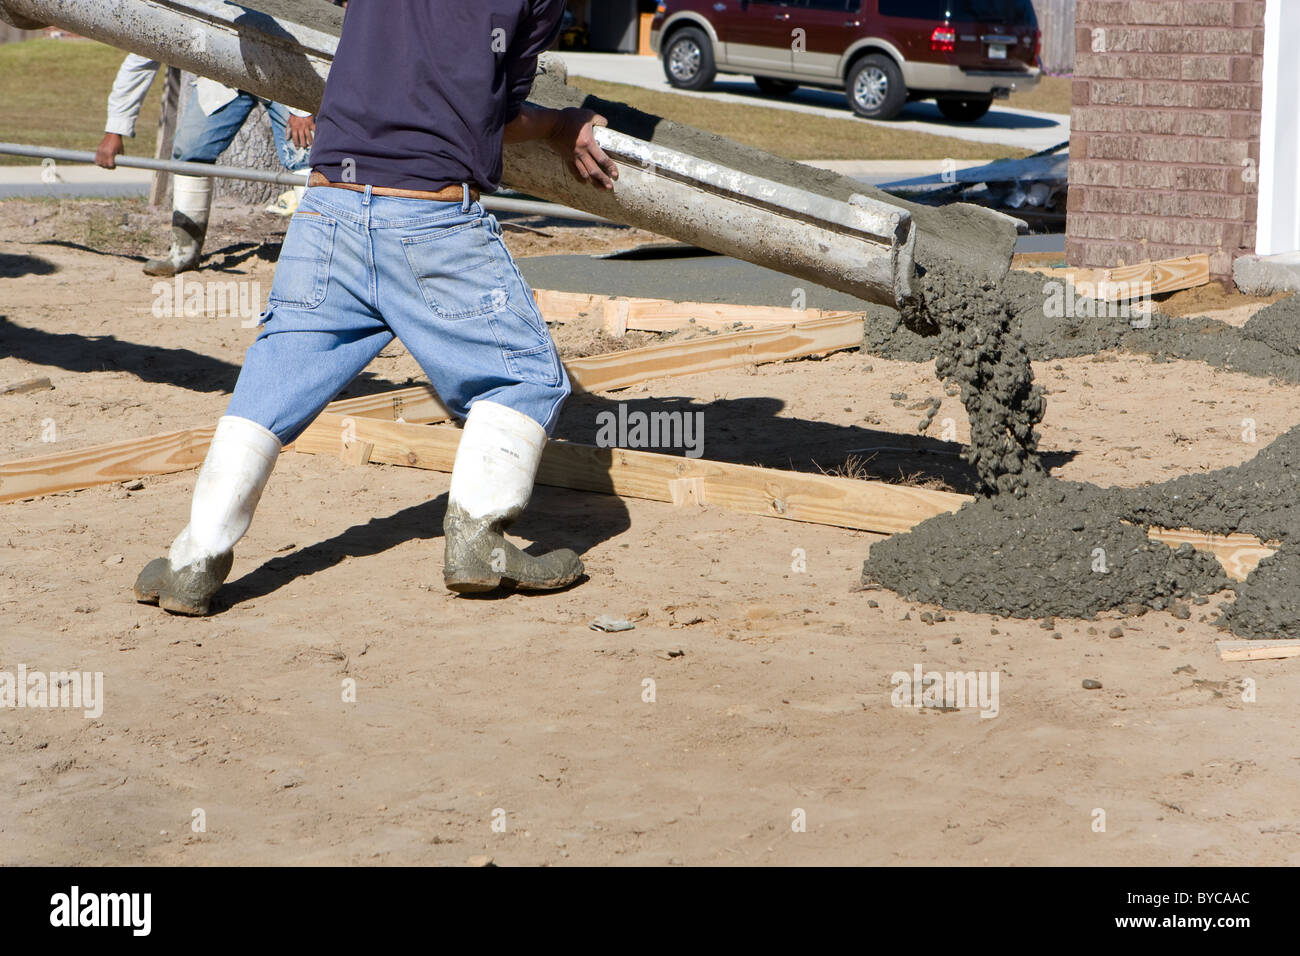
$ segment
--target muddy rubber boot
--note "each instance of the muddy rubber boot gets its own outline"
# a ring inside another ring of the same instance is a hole
[[[167,256],[149,260],[143,268],[145,274],[153,276],[171,276],[198,268],[209,219],[213,181],[207,177],[188,176],[176,174],[173,181],[174,203],[172,222],[172,241]]]
[[[563,548],[538,557],[523,552],[504,538],[502,530],[522,513],[529,500],[546,437],[545,430],[531,418],[508,407],[489,401],[478,401],[470,409],[456,456],[444,525],[445,539],[444,581],[448,589],[461,593],[489,592],[504,585],[526,590],[552,590],[568,586],[584,574],[583,563],[575,552]]]
[[[207,616],[211,601],[232,569],[234,545],[247,530],[280,451],[280,442],[273,433],[250,420],[228,416],[220,419],[195,487],[189,523],[172,544],[168,557],[151,560],[138,576],[134,588],[136,598],[140,603],[156,604],[168,612],[192,616]]]

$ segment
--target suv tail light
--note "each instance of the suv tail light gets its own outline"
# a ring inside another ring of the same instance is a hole
[[[940,25],[933,30],[930,40],[930,48],[932,52],[955,52],[956,32],[952,26]]]

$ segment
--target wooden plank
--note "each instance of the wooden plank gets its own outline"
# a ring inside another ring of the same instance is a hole
[[[823,354],[860,345],[862,322],[860,314],[851,313],[791,327],[726,334],[690,342],[657,344],[633,350],[572,360],[565,364],[576,387],[590,392],[620,388],[657,378],[697,374],[724,368]],[[0,465],[0,476],[10,476],[0,488],[0,502],[119,481],[117,468],[131,468],[128,478],[176,472],[200,465],[207,448],[207,438],[194,437],[187,448],[192,464],[182,465],[165,454],[155,454],[156,442],[164,448],[178,435],[211,436],[211,427],[135,439]],[[425,424],[447,420],[451,415],[429,386],[423,385],[330,403],[325,415]],[[341,453],[340,437],[336,432],[334,453]],[[3,493],[13,488],[12,497]]]
[[[610,297],[586,293],[561,292],[553,290],[535,289],[534,299],[545,320],[549,322],[561,323],[575,320],[584,315],[603,314],[603,303]]]
[[[623,449],[603,449],[579,444],[553,441],[547,446],[537,480],[543,484],[674,503],[679,506],[694,500],[738,512],[885,533],[904,532],[925,519],[960,508],[971,496],[893,484],[801,473]],[[374,444],[370,461],[447,471],[452,469],[459,430],[360,419],[354,423],[355,438]],[[1214,535],[1187,530],[1150,528],[1147,535],[1175,547],[1185,542],[1215,555],[1230,576],[1240,580],[1270,548],[1246,534]],[[309,453],[337,454],[341,430],[346,427],[342,417],[324,414],[297,440],[297,450]]]
[[[20,394],[53,389],[53,385],[48,377],[37,377],[24,380],[0,387],[0,395]]]
[[[1149,537],[1176,548],[1185,543],[1190,544],[1198,550],[1209,552],[1216,556],[1230,579],[1243,581],[1257,566],[1262,559],[1275,553],[1279,545],[1271,545],[1252,535],[1241,533],[1225,535],[1216,535],[1189,529],[1168,529],[1152,528],[1147,531]]]
[[[728,368],[819,355],[861,346],[863,319],[859,312],[846,315],[820,319],[790,327],[744,331],[677,343],[661,343],[626,351],[575,359],[565,363],[575,387],[590,392],[621,388],[658,378],[692,375]]]
[[[1248,661],[1282,659],[1300,656],[1300,640],[1220,640],[1216,642],[1221,661]]]
[[[0,502],[8,502],[68,490],[73,490],[145,476],[179,472],[197,467],[202,463],[215,428],[207,427],[171,432],[54,454],[0,465]]]
[[[1146,262],[1103,270],[1103,282],[1139,285],[1150,282],[1152,292],[1156,294],[1181,290],[1207,284],[1210,279],[1208,254],[1198,254],[1193,256]]]
[[[1144,262],[1107,269],[1081,269],[1071,268],[1027,267],[1023,270],[1068,280],[1078,291],[1080,284],[1091,285],[1091,298],[1115,300],[1140,296],[1148,291],[1144,284],[1150,283],[1149,291],[1153,295],[1197,287],[1208,283],[1210,279],[1208,254],[1198,254],[1192,256]]]
[[[343,441],[340,459],[346,464],[352,466],[364,465],[370,462],[373,451],[373,443],[358,440],[356,441]]]
[[[690,485],[712,506],[757,515],[886,533],[906,530],[928,517],[957,508],[967,499],[962,495],[898,485],[786,471],[623,449],[610,449],[553,440],[544,453],[537,480],[541,484],[665,502],[674,502],[673,483],[682,479],[699,479]],[[362,419],[355,422],[356,439],[374,444],[371,461],[449,472],[453,465],[461,430]],[[336,455],[343,419],[325,413],[294,444],[299,452]]]
[[[452,416],[429,385],[419,385],[350,399],[338,400],[327,405],[325,411],[333,414],[404,421],[409,423],[424,424],[448,420]]]
[[[534,289],[534,297],[547,322],[560,323],[574,321],[583,316],[601,317],[607,331],[617,335],[623,326],[623,313],[626,312],[626,331],[668,332],[696,326],[721,329],[738,324],[748,326],[783,326],[852,314],[848,312],[718,303],[691,302],[635,297],[617,297]]]
[[[606,334],[619,338],[625,336],[628,329],[628,316],[631,303],[625,299],[612,299],[605,300],[604,306],[603,327]]]
[[[697,507],[706,504],[705,479],[697,477],[676,479],[669,482],[669,489],[671,501],[675,507]]]
[[[627,326],[628,330],[664,332],[696,327],[724,329],[736,325],[764,327],[800,324],[826,318],[842,317],[853,313],[845,311],[831,311],[760,306],[740,306],[724,303],[673,302],[665,300],[630,300]]]

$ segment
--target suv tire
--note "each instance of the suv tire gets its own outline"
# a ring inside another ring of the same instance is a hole
[[[938,99],[937,104],[940,111],[945,118],[955,122],[973,122],[983,117],[990,109],[992,102],[992,98],[973,98],[971,99]]]
[[[759,91],[765,95],[782,97],[791,95],[799,88],[799,84],[795,82],[781,79],[755,76],[754,79]]]
[[[854,63],[847,76],[846,96],[851,107],[857,115],[874,120],[889,120],[895,118],[908,101],[908,94],[899,68],[890,57],[880,54],[869,54]]]
[[[672,33],[662,53],[664,71],[669,84],[676,88],[695,91],[709,87],[717,76],[711,41],[703,31],[695,27],[686,27]]]

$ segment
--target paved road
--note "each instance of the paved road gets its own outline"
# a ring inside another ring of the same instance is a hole
[[[113,170],[107,170],[91,165],[60,163],[52,167],[57,178],[52,182],[45,181],[49,175],[40,165],[0,166],[0,199],[13,198],[54,197],[63,199],[87,197],[118,197],[147,196],[152,178],[152,171],[123,167]]]
[[[900,119],[887,123],[878,123],[855,117],[841,92],[803,88],[787,99],[760,95],[749,76],[721,75],[711,91],[696,93],[676,90],[666,82],[658,57],[615,54],[565,52],[561,55],[568,65],[570,75],[628,84],[662,92],[705,97],[723,101],[797,111],[854,122],[869,122],[888,127],[1038,151],[1069,140],[1069,115],[1042,113],[1010,108],[996,103],[985,117],[974,123],[952,123],[942,116],[933,102],[914,102],[905,107]],[[990,159],[999,155],[998,149],[990,149]]]
[[[561,255],[520,258],[517,263],[528,282],[535,288],[634,297],[665,298],[681,301],[720,302],[791,307],[796,289],[802,290],[802,299],[809,308],[853,310],[868,308],[868,304],[850,295],[735,258],[692,251],[688,247],[665,244],[661,250],[641,250],[605,256]],[[1017,252],[1063,252],[1064,236],[1023,236],[1017,244]]]

